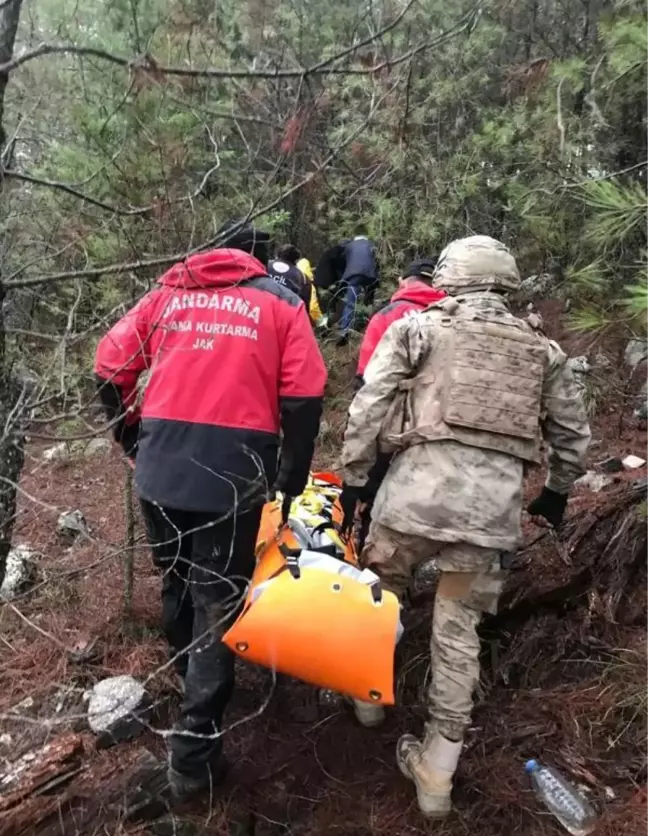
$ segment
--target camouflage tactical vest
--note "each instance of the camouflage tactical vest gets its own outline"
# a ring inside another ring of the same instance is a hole
[[[505,311],[479,310],[450,298],[431,307],[419,315],[419,326],[424,352],[414,376],[402,382],[381,429],[380,448],[386,452],[396,452],[418,443],[452,440],[474,447],[501,452],[526,461],[539,461],[541,402],[546,359],[544,339],[528,324]]]

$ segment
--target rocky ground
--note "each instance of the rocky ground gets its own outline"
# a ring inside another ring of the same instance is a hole
[[[124,797],[131,798],[146,752],[163,759],[165,730],[170,727],[180,699],[172,676],[164,669],[165,647],[159,631],[158,579],[151,566],[141,526],[135,521],[133,602],[129,618],[124,617],[124,560],[128,538],[127,468],[111,448],[44,457],[51,444],[33,441],[25,469],[15,541],[38,553],[37,575],[28,590],[0,606],[0,836],[27,834],[227,834],[244,836],[385,836],[434,833],[440,836],[519,834],[541,836],[562,832],[540,807],[521,768],[528,757],[538,757],[558,767],[586,791],[602,815],[597,833],[616,836],[646,833],[645,498],[645,468],[607,472],[601,461],[633,454],[645,459],[645,427],[632,415],[646,366],[631,372],[623,363],[624,345],[608,338],[604,346],[570,336],[565,341],[572,355],[586,354],[592,367],[587,384],[593,414],[592,473],[608,480],[604,488],[591,482],[576,489],[569,505],[569,522],[559,540],[526,521],[526,548],[521,550],[500,614],[483,625],[483,675],[476,712],[457,779],[456,812],[446,823],[431,825],[420,819],[411,786],[400,777],[394,763],[394,745],[402,731],[422,729],[432,594],[423,589],[405,615],[408,631],[398,655],[398,703],[384,728],[374,733],[357,727],[344,703],[322,701],[310,687],[284,679],[274,685],[268,672],[241,665],[225,743],[233,768],[219,795],[179,811],[145,810],[145,821],[125,820]],[[127,673],[144,682],[152,703],[139,738],[105,748],[106,740],[88,730],[88,693],[100,679]],[[336,352],[318,461],[330,466],[338,449],[353,368],[354,345]],[[81,510],[88,532],[56,531],[61,513]],[[552,335],[562,338],[559,303],[540,305]],[[543,482],[543,472],[530,473],[526,490],[532,496]],[[50,749],[23,763],[23,774],[17,775],[17,759],[46,745]]]

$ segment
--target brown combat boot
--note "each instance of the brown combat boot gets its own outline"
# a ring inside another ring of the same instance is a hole
[[[416,787],[418,803],[423,815],[429,818],[445,818],[452,810],[451,799],[452,781],[462,749],[462,741],[449,741],[436,731],[422,743],[409,733],[398,740],[396,755],[398,765],[403,775],[414,783]]]

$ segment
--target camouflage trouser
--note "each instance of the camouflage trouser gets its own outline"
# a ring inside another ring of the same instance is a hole
[[[441,572],[434,608],[431,644],[431,685],[428,693],[430,720],[428,731],[436,730],[450,740],[460,740],[471,719],[473,693],[479,679],[479,641],[476,630],[484,612],[494,613],[506,576],[500,565],[500,552],[464,543],[447,543],[401,533],[372,521],[367,542],[361,556],[361,564],[377,573],[384,585],[400,598],[409,584],[414,567],[433,558]]]

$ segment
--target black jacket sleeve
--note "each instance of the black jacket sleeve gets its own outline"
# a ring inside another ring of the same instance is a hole
[[[297,398],[283,397],[280,404],[283,439],[279,470],[276,485],[277,489],[291,496],[299,496],[306,486],[320,423],[323,405],[323,397]]]
[[[95,375],[99,398],[109,421],[113,424],[112,429],[114,439],[121,445],[126,455],[131,458],[136,458],[140,427],[140,423],[126,424],[126,412],[120,388],[111,381],[106,380],[98,375]]]
[[[344,244],[337,244],[326,251],[321,257],[315,269],[314,278],[314,283],[316,287],[323,289],[327,289],[339,281],[344,271],[346,260]]]
[[[306,310],[310,317],[310,312],[311,290],[312,286],[310,282],[306,277],[302,275],[302,280],[300,284],[300,297],[304,303]]]

